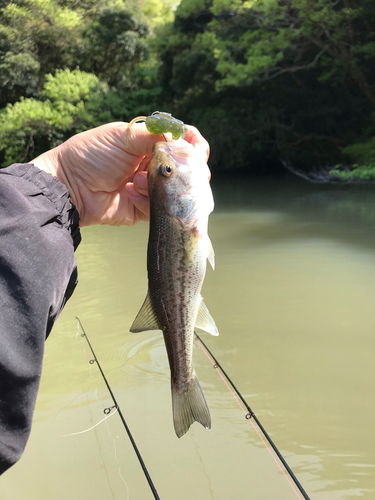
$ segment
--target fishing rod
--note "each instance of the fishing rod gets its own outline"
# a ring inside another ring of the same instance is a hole
[[[161,500],[149,474],[145,464],[140,453],[132,435],[119,406],[112,391],[94,351],[80,320],[78,317],[76,317],[82,330],[81,337],[85,338],[95,359],[90,360],[90,364],[96,363],[98,367],[109,392],[113,401],[114,405],[113,407],[104,409],[104,412],[107,416],[113,408],[116,408],[130,440],[132,444],[139,461],[147,480],[151,490],[156,500]]]
[[[221,365],[207,346],[194,330],[195,338],[207,356],[207,354],[204,350],[204,347],[212,358],[211,362],[216,370],[221,375],[218,370],[219,368],[241,400],[248,412],[245,416],[247,420],[254,419],[263,434],[275,452],[277,456],[287,471],[300,492],[306,500],[311,500],[307,494],[286,461],[266,431],[253,411],[247,403],[237,388],[227,374]],[[295,492],[298,495],[292,485],[283,471],[282,471]],[[260,437],[262,436],[258,433]]]
[[[244,405],[248,412],[245,416],[247,420],[253,419],[256,423],[282,463],[300,492],[306,500],[311,500],[307,494],[286,461],[268,434],[255,414],[216,358],[211,351],[195,331],[194,333],[196,340],[211,362],[218,373],[223,378],[219,371],[219,368]],[[114,406],[110,408],[106,408],[104,412],[107,416],[114,407],[118,412],[140,463],[155,499],[160,500],[160,499],[140,453],[119,406],[98,360],[87,335],[79,318],[76,317],[82,330],[81,337],[85,338],[95,359],[90,360],[90,364],[96,362],[105,383],[113,401]],[[264,444],[266,444],[259,433],[258,433]],[[298,495],[292,484],[290,483],[294,491]],[[212,359],[209,359],[208,352]],[[284,471],[280,468],[284,475]]]

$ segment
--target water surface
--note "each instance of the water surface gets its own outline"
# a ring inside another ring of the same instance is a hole
[[[209,231],[216,254],[216,271],[208,269],[202,295],[220,330],[219,338],[202,333],[202,337],[236,384],[293,469],[312,500],[375,499],[374,389],[375,315],[375,194],[372,188],[320,187],[289,179],[276,181],[239,179],[233,177],[212,182],[217,207],[210,219]],[[93,227],[83,229],[83,240],[77,252],[80,282],[46,344],[45,364],[31,438],[22,460],[0,479],[0,500],[132,499],[145,500],[153,497],[119,418],[114,412],[105,421],[85,433],[104,418],[103,409],[113,404],[91,355],[74,317],[79,316],[111,385],[162,500],[292,499],[297,497],[203,352],[196,346],[194,353],[195,366],[213,418],[210,432],[196,423],[181,440],[175,436],[172,420],[169,369],[162,335],[158,331],[131,335],[128,330],[145,297],[147,285],[146,270],[147,223],[132,228]]]

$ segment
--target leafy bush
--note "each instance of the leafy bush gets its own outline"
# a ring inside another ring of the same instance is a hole
[[[60,143],[68,135],[90,127],[95,120],[96,111],[95,107],[89,105],[91,101],[96,101],[98,95],[105,94],[108,89],[106,85],[99,82],[99,78],[94,75],[77,70],[57,70],[55,75],[48,74],[42,92],[43,100],[37,100],[33,98],[22,98],[14,104],[8,104],[6,108],[0,112],[0,148],[5,154],[5,164],[21,161],[27,161],[32,155],[36,155]]]
[[[331,175],[335,175],[343,180],[370,181],[375,181],[375,137],[371,137],[369,140],[347,146],[344,151],[355,163],[349,168],[345,168],[341,165],[337,165],[330,173]]]

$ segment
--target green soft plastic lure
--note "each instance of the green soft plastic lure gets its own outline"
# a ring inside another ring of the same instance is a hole
[[[181,138],[184,138],[188,130],[186,125],[182,121],[175,118],[169,113],[156,111],[149,116],[140,116],[133,119],[128,125],[126,133],[125,147],[128,148],[130,129],[134,123],[144,121],[147,129],[150,133],[158,135],[167,133],[171,133],[174,140]]]

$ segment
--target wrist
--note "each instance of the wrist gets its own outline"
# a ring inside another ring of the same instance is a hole
[[[56,177],[57,177],[58,163],[58,159],[55,150],[51,150],[44,153],[34,159],[30,162],[41,170],[42,170]]]
[[[61,145],[40,155],[30,162],[38,168],[48,173],[57,178],[60,182],[64,184],[68,190],[72,201],[81,215],[82,210],[82,204],[78,189],[74,187],[74,179],[70,178],[70,177],[65,170],[62,159],[62,153],[61,149],[63,145]]]

